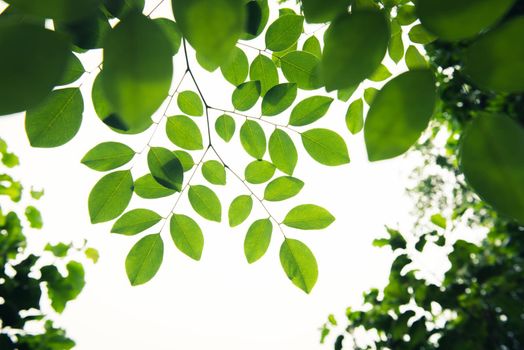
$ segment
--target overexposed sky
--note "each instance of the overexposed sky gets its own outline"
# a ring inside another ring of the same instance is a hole
[[[127,237],[109,233],[112,223],[93,225],[89,222],[87,203],[88,192],[102,175],[80,164],[81,157],[96,144],[106,141],[121,141],[140,151],[149,138],[151,130],[137,136],[122,136],[111,131],[97,118],[92,106],[86,103],[82,128],[73,141],[57,149],[35,149],[30,147],[25,135],[23,114],[0,118],[0,137],[6,140],[11,150],[20,156],[21,165],[12,172],[27,186],[45,187],[46,194],[38,204],[44,218],[44,230],[39,234],[52,242],[88,239],[89,243],[100,251],[101,258],[97,265],[87,264],[87,285],[78,299],[70,303],[59,320],[76,342],[78,350],[107,349],[203,350],[212,349],[243,350],[308,350],[332,348],[332,341],[325,347],[319,345],[319,329],[330,312],[338,314],[342,324],[346,306],[359,304],[362,292],[373,286],[383,285],[387,279],[391,254],[371,246],[372,239],[385,235],[384,226],[408,222],[411,205],[404,193],[407,173],[412,165],[402,158],[372,164],[367,161],[363,135],[352,136],[345,127],[344,118],[348,104],[335,100],[327,116],[312,125],[337,130],[347,141],[351,159],[350,165],[332,168],[317,164],[305,153],[298,138],[291,134],[299,150],[299,162],[294,175],[306,183],[299,196],[283,203],[267,204],[274,216],[281,220],[290,208],[298,204],[313,203],[327,208],[337,219],[327,230],[303,231],[286,228],[287,236],[304,241],[315,254],[319,265],[319,280],[309,296],[291,284],[280,267],[278,252],[282,238],[276,229],[267,255],[253,265],[247,264],[243,252],[244,235],[251,222],[267,216],[255,201],[253,213],[245,223],[233,230],[227,226],[227,209],[232,199],[246,190],[229,172],[227,187],[207,185],[198,171],[192,184],[205,184],[218,193],[223,205],[223,221],[220,225],[201,219],[191,210],[185,192],[177,211],[197,218],[206,238],[201,262],[194,262],[178,251],[171,240],[167,224],[162,234],[165,246],[164,261],[159,272],[151,282],[139,287],[131,287],[125,274],[124,261],[129,249],[142,235]],[[205,97],[211,105],[231,109],[230,95],[234,88],[222,78],[219,71],[212,74],[199,69],[194,62],[193,68]],[[236,134],[228,145],[215,136],[213,141],[227,162],[240,174],[251,159],[243,150]],[[141,207],[156,210],[163,216],[168,212],[176,196],[160,200],[144,200],[135,196],[128,209]],[[96,51],[82,58],[91,73],[81,77],[83,94],[88,97],[101,53]],[[151,144],[172,148],[161,125]],[[135,178],[147,173],[146,159],[141,155],[132,170]],[[185,69],[182,50],[175,58],[175,85]],[[171,17],[170,1],[165,1],[152,17]],[[285,123],[291,108],[281,116],[271,120]],[[252,61],[258,51],[242,47]],[[247,115],[259,116],[259,102]],[[179,114],[174,102],[170,107],[168,115]],[[263,49],[263,38],[249,43]],[[187,78],[182,89],[195,89]],[[146,14],[157,2],[147,1]],[[312,94],[300,92],[296,102]],[[211,125],[219,114],[211,113]],[[262,194],[264,185],[253,187]],[[153,233],[160,228],[160,224],[147,232]],[[196,121],[204,128],[205,118]],[[263,125],[268,136],[272,128]],[[237,133],[242,119],[237,117]],[[272,7],[272,17],[276,16],[276,9]],[[323,89],[312,93],[325,94]]]

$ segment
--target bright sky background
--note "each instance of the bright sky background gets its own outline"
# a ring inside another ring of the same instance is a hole
[[[309,158],[294,135],[300,155],[295,175],[307,184],[298,196],[281,204],[268,203],[273,215],[281,220],[290,208],[299,204],[314,203],[328,208],[337,219],[328,229],[320,231],[285,230],[289,236],[304,241],[316,255],[320,270],[318,283],[309,296],[291,284],[280,266],[278,252],[282,238],[275,229],[268,253],[254,265],[248,265],[243,254],[244,235],[251,222],[267,215],[256,205],[251,217],[238,228],[230,229],[227,224],[227,209],[231,200],[246,190],[229,173],[227,188],[210,185],[221,197],[223,208],[223,222],[219,224],[197,219],[204,232],[205,244],[202,260],[196,263],[180,253],[172,243],[167,227],[162,233],[165,245],[164,261],[159,272],[151,282],[139,287],[131,287],[125,274],[124,261],[129,249],[142,236],[126,237],[109,233],[112,223],[90,225],[86,201],[90,190],[102,175],[80,164],[81,157],[98,143],[112,140],[126,143],[140,151],[150,136],[150,131],[135,137],[116,135],[99,121],[91,105],[86,104],[82,129],[68,145],[54,149],[35,149],[30,147],[25,135],[23,115],[0,117],[0,137],[6,140],[11,150],[20,156],[21,166],[12,171],[25,184],[45,188],[45,195],[37,205],[44,217],[44,231],[32,234],[54,242],[88,239],[89,244],[100,251],[101,259],[97,265],[87,264],[87,285],[78,299],[70,303],[59,320],[76,342],[78,350],[107,349],[203,350],[212,349],[245,350],[308,350],[332,348],[332,338],[326,346],[319,345],[320,328],[329,313],[335,313],[343,325],[344,309],[350,305],[360,305],[362,291],[385,284],[392,253],[371,246],[372,239],[385,235],[384,226],[407,223],[412,206],[404,191],[411,163],[402,158],[371,164],[367,160],[362,133],[352,137],[345,127],[344,118],[348,104],[336,100],[327,115],[314,127],[328,127],[341,133],[347,141],[351,159],[350,165],[333,168],[320,165]],[[229,97],[234,88],[222,78],[219,71],[211,75],[193,64],[193,68],[206,98],[212,105],[232,109]],[[250,159],[241,148],[237,133],[230,145],[215,137],[213,141],[227,162],[232,164],[240,175]],[[165,215],[177,196],[162,200],[142,200],[135,196],[129,208],[146,207]],[[85,60],[87,70],[94,74],[84,76],[83,93],[88,97],[101,53],[95,52]],[[175,58],[175,84],[185,69],[182,51]],[[147,172],[144,156],[138,158],[133,171],[135,178]],[[176,211],[198,217],[189,207],[186,192]],[[170,147],[162,125],[152,144]],[[170,4],[167,0],[151,17],[170,17]],[[199,170],[193,184],[205,183]],[[251,61],[258,52],[245,48]],[[260,107],[258,103],[248,114],[256,116]],[[168,116],[179,113],[174,103]],[[148,0],[146,10],[151,9],[156,3]],[[263,40],[249,43],[262,48]],[[183,86],[193,89],[188,78]],[[197,120],[204,128],[205,118]],[[212,123],[219,114],[212,114]],[[242,119],[237,120],[237,132]],[[303,93],[296,102],[308,95]],[[273,128],[266,128],[267,136]],[[256,189],[261,194],[263,185]],[[273,7],[272,17],[277,15]]]

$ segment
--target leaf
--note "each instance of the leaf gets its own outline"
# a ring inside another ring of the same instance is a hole
[[[239,85],[233,92],[232,97],[232,104],[236,110],[244,111],[248,110],[254,106],[260,96],[261,90],[261,85],[259,81],[249,81]]]
[[[354,86],[347,88],[338,90],[337,93],[337,98],[342,101],[347,102],[352,96],[356,90],[357,90],[358,86]]]
[[[161,185],[169,189],[179,191],[181,190],[183,181],[183,169],[181,163],[174,153],[165,148],[159,147],[151,147],[148,153],[147,158],[148,166],[154,179]]]
[[[247,182],[254,184],[260,184],[269,181],[275,172],[275,166],[272,164],[264,160],[255,160],[247,165],[244,176]]]
[[[328,111],[330,106],[333,101],[333,98],[325,96],[311,96],[298,103],[293,109],[290,117],[289,124],[295,126],[302,126],[310,124],[316,121],[324,116]]]
[[[365,122],[364,133],[369,161],[377,161],[395,157],[407,151],[417,140],[429,122],[434,110],[436,97],[435,84],[435,79],[432,72],[428,70],[412,70],[398,76],[386,84],[373,100]]]
[[[100,223],[114,219],[124,212],[131,199],[133,191],[133,181],[131,173],[128,169],[124,171],[118,171],[107,174],[98,181],[90,192],[88,200],[88,206],[91,223]]]
[[[66,0],[59,0],[47,1],[43,3],[39,1],[25,0],[9,0],[8,2],[17,9],[27,14],[30,14],[46,18],[52,18],[56,20],[65,20],[74,21],[88,16],[94,13],[100,4],[100,0],[77,0],[73,3]]]
[[[304,43],[302,49],[303,51],[308,52],[320,59],[322,57],[322,53],[320,41],[318,39],[315,35],[311,35]]]
[[[399,6],[397,13],[396,19],[397,19],[400,25],[405,26],[409,25],[416,21],[418,19],[415,10],[415,6],[406,4],[405,5]]]
[[[460,167],[464,174],[467,182],[478,194],[484,200],[500,212],[517,220],[520,224],[524,224],[524,130],[522,126],[505,115],[482,115],[473,120],[463,136],[460,148]]]
[[[240,140],[243,147],[249,155],[257,159],[262,159],[266,151],[266,140],[265,136],[264,131],[260,125],[256,122],[251,120],[246,120],[242,126],[240,130]]]
[[[221,205],[218,197],[212,190],[205,186],[201,185],[196,185],[194,186],[190,186],[188,193],[189,201],[192,207],[199,215],[208,220],[212,221],[221,222]]]
[[[216,119],[215,124],[215,130],[220,137],[226,142],[229,142],[232,138],[234,134],[236,126],[234,118],[226,114],[222,115]]]
[[[369,80],[376,82],[380,82],[387,79],[392,75],[390,71],[387,68],[387,67],[382,64],[381,63],[375,72],[369,77]]]
[[[481,37],[466,49],[464,61],[464,70],[474,83],[484,89],[502,92],[515,93],[524,91],[524,67],[522,63],[524,55],[524,44],[522,38],[522,34],[524,30],[524,18],[521,16],[505,22],[495,29],[487,33]]]
[[[184,36],[199,55],[204,56],[213,63],[219,65],[227,59],[234,48],[236,43],[243,33],[246,16],[246,9],[243,1],[235,0],[172,0],[172,7],[175,18]]]
[[[204,237],[200,227],[193,219],[188,216],[179,214],[173,214],[170,221],[170,230],[171,236],[176,247],[183,253],[189,257],[197,261],[201,259],[204,243]]]
[[[223,164],[216,160],[210,160],[203,163],[202,168],[202,172],[203,176],[206,180],[212,184],[219,185],[226,185],[226,172]]]
[[[232,52],[230,58],[223,63],[220,67],[222,73],[225,79],[236,87],[245,81],[247,77],[249,69],[249,64],[248,59],[244,51],[237,47],[235,47]]]
[[[432,34],[427,31],[426,30],[422,25],[418,24],[417,24],[410,29],[409,34],[409,38],[412,42],[424,45],[426,45],[436,40],[437,38]]]
[[[411,45],[412,46],[409,46],[406,52],[406,56],[405,59],[408,69],[413,70],[419,69],[430,68],[429,67],[428,63],[424,57],[418,50],[415,46]]]
[[[172,143],[187,150],[199,150],[203,149],[202,135],[198,126],[192,119],[184,115],[178,115],[167,118],[166,129],[167,136]]]
[[[176,55],[180,48],[182,40],[182,34],[179,29],[178,24],[171,20],[166,18],[155,18],[153,21],[160,27],[166,36],[169,40],[171,48],[172,56]]]
[[[282,51],[290,47],[297,42],[303,30],[303,17],[293,14],[288,14],[280,17],[269,26],[266,32],[265,41],[267,49],[274,51]]]
[[[147,174],[135,180],[134,186],[134,190],[136,194],[142,198],[149,199],[153,199],[165,197],[169,196],[177,192],[176,191],[165,187],[161,185],[155,180],[151,174]]]
[[[281,113],[291,106],[295,99],[297,95],[297,85],[294,83],[283,83],[273,86],[264,96],[262,102],[262,115],[267,116],[273,116],[277,115]]]
[[[135,235],[153,226],[159,222],[162,218],[160,215],[153,211],[146,209],[134,209],[122,215],[114,224],[111,230],[112,234],[113,233],[121,234],[130,236]]]
[[[55,20],[53,22],[55,31],[62,33],[69,38],[72,44],[76,46],[75,51],[82,52],[88,50],[102,48],[106,36],[109,31],[111,31],[111,26],[106,15],[101,10],[97,10],[96,12],[89,16],[80,20],[76,21],[65,20],[61,21]]]
[[[275,129],[269,139],[269,144],[268,148],[270,157],[272,162],[276,168],[289,175],[292,175],[298,160],[298,153],[292,140],[286,132],[280,129]]]
[[[333,131],[326,129],[316,128],[318,129],[312,129],[305,132],[301,135],[304,147],[310,156],[319,163],[330,166],[336,166],[348,163],[350,160],[346,144],[342,137]]]
[[[318,276],[318,268],[316,260],[310,249],[303,243],[297,240],[286,238],[282,244],[280,250],[280,261],[284,271],[293,284],[305,292],[309,294],[316,283]]]
[[[63,77],[61,79],[57,85],[67,85],[72,83],[79,79],[85,72],[84,68],[81,62],[78,57],[74,54],[70,52],[67,62]]]
[[[343,14],[336,18],[331,24],[325,35],[325,41],[324,52],[321,64],[326,89],[330,91],[355,86],[367,78],[378,68],[386,53],[390,36],[389,25],[383,13],[373,9],[356,10],[350,14]]]
[[[109,102],[113,112],[118,114],[123,124],[121,129],[128,130],[138,128],[151,123],[151,116],[158,108],[168,95],[173,72],[172,53],[171,45],[160,27],[152,20],[140,14],[133,12],[127,16],[108,33],[104,41],[104,74],[101,82],[106,97]]]
[[[328,1],[320,0],[302,0],[302,4],[305,18],[308,23],[323,23],[331,21],[337,15],[342,12],[346,11],[350,3],[350,0],[332,0]]]
[[[124,17],[132,11],[142,13],[144,9],[145,0],[103,0],[104,6],[109,12],[112,16],[120,18]]]
[[[363,99],[359,99],[352,102],[349,106],[346,115],[345,119],[348,130],[353,134],[359,133],[362,129],[364,125],[363,114]]]
[[[261,85],[261,96],[264,96],[268,90],[279,83],[279,80],[277,68],[274,62],[269,58],[261,54],[259,54],[253,61],[250,67],[250,79],[254,81],[259,81]]]
[[[398,64],[404,56],[404,46],[402,36],[402,30],[400,26],[394,18],[391,22],[391,36],[390,41],[388,47],[388,52],[390,57],[394,62]]]
[[[251,212],[253,205],[253,201],[251,196],[247,195],[240,195],[234,199],[231,203],[228,211],[228,215],[229,223],[230,227],[234,227],[239,225],[245,221],[249,216]]]
[[[183,91],[178,94],[177,101],[178,106],[182,112],[188,115],[193,116],[202,116],[204,112],[203,105],[201,100],[198,94],[193,91],[187,90],[189,91]]]
[[[316,205],[310,204],[303,204],[295,207],[289,211],[282,223],[290,227],[305,230],[317,230],[326,228],[334,222],[335,218],[325,209]]]
[[[515,2],[515,0],[465,0],[458,2],[451,0],[424,0],[416,2],[416,11],[419,19],[426,28],[446,41],[457,41],[473,37],[479,33],[484,29],[493,25],[507,13]]]
[[[98,261],[100,256],[99,255],[99,251],[94,248],[87,248],[84,253],[86,257],[86,258],[90,259],[95,265]]]
[[[132,248],[126,258],[125,265],[127,275],[132,287],[146,283],[153,278],[158,271],[162,263],[164,250],[163,242],[159,234],[152,234],[144,237],[137,242]]]
[[[288,81],[292,83],[296,83],[298,88],[306,90],[312,90],[320,88],[322,84],[319,67],[320,61],[318,57],[308,52],[302,51],[291,51],[280,58],[281,68],[283,74]]]
[[[431,222],[441,228],[446,229],[447,225],[446,219],[440,214],[435,214],[430,217]]]
[[[368,87],[364,92],[364,101],[369,105],[371,105],[372,104],[375,97],[379,91],[378,89],[372,87]]]
[[[272,230],[273,228],[270,219],[261,219],[252,223],[247,232],[244,242],[244,253],[249,264],[253,263],[260,259],[266,252],[269,246],[271,240]]]
[[[30,227],[33,228],[39,229],[43,227],[43,222],[40,211],[36,208],[33,206],[28,206],[25,211],[25,215],[30,224]]]
[[[116,142],[103,142],[93,148],[82,158],[81,163],[94,170],[101,171],[106,171],[115,169],[129,162],[134,157],[135,153],[131,148],[124,144]]]
[[[271,201],[280,201],[288,199],[298,194],[304,186],[304,182],[296,178],[289,176],[282,176],[271,181],[266,187],[264,193],[264,200]]]
[[[49,148],[63,145],[72,139],[77,133],[80,127],[84,108],[82,97],[79,88],[69,88],[53,91],[44,102],[35,108],[30,110],[26,113],[25,124],[26,133],[30,143],[34,147]]]
[[[262,33],[268,21],[269,15],[269,9],[268,0],[252,0],[246,2],[246,12],[247,16],[245,28],[245,32],[242,38],[244,40],[249,40],[253,39]]]
[[[188,152],[181,150],[177,150],[172,153],[177,157],[181,164],[184,172],[186,172],[190,170],[195,165],[194,161],[192,157]]]

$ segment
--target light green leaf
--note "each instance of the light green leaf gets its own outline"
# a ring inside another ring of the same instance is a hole
[[[302,49],[303,51],[308,52],[320,59],[322,56],[322,54],[320,42],[316,36],[312,35],[304,42]]]
[[[203,149],[202,135],[198,126],[192,119],[184,115],[176,115],[178,116],[168,117],[166,125],[166,132],[169,139],[174,144],[187,150],[199,150]]]
[[[266,33],[265,38],[266,47],[272,51],[282,51],[290,47],[297,42],[303,30],[303,17],[293,14],[288,14],[280,17],[269,26]]]
[[[284,271],[293,284],[305,292],[309,294],[316,283],[318,276],[318,268],[316,260],[310,249],[303,243],[297,240],[286,238],[282,244],[280,250],[280,261]]]
[[[428,70],[412,70],[398,76],[386,84],[373,100],[365,122],[364,133],[369,161],[376,161],[395,157],[407,151],[418,139],[427,126],[433,113],[436,99],[435,80],[432,72]]]
[[[240,140],[243,147],[249,155],[257,159],[262,159],[266,151],[266,139],[264,131],[260,125],[256,122],[251,120],[246,120],[242,126],[240,130]]]
[[[171,48],[172,53],[173,57],[179,51],[182,41],[182,34],[179,29],[178,24],[171,20],[166,18],[155,18],[153,21],[161,28],[166,36],[169,40]]]
[[[260,259],[266,252],[269,246],[271,240],[272,230],[273,228],[270,219],[261,219],[252,223],[247,232],[244,242],[244,252],[247,260],[249,264],[253,263]]]
[[[359,99],[352,102],[349,106],[346,115],[345,119],[348,130],[353,134],[359,133],[362,129],[364,125],[363,114],[363,108],[364,104],[362,99]]]
[[[218,197],[212,190],[205,186],[201,185],[196,185],[194,186],[190,186],[188,193],[189,201],[192,207],[199,215],[208,220],[212,221],[221,222],[221,205]]]
[[[91,223],[99,223],[112,220],[122,214],[128,205],[131,199],[133,191],[133,180],[130,170],[118,171],[107,174],[98,181],[90,192],[88,200],[88,206]]]
[[[354,86],[347,88],[338,90],[337,93],[337,98],[342,101],[347,102],[352,96],[358,87],[359,86]]]
[[[334,222],[335,218],[325,209],[316,205],[310,204],[306,204],[297,206],[289,211],[282,223],[290,227],[305,230],[317,230],[326,228]]]
[[[235,47],[232,52],[231,56],[220,67],[222,73],[225,79],[236,87],[245,81],[247,77],[249,69],[249,64],[248,59],[244,51],[237,47]]]
[[[306,51],[293,51],[286,54],[280,58],[281,68],[283,74],[288,81],[292,83],[296,83],[298,88],[306,90],[312,90],[320,88],[322,84],[319,67],[320,61],[318,57]]]
[[[378,89],[372,87],[368,87],[364,92],[364,101],[369,105],[371,105],[373,102],[375,97],[379,91]]]
[[[125,265],[127,275],[132,287],[146,283],[153,278],[158,271],[162,263],[164,250],[163,242],[159,234],[152,234],[144,237],[137,242],[132,248],[126,258]]]
[[[231,203],[228,211],[228,215],[229,223],[230,227],[234,227],[239,225],[245,221],[249,216],[251,212],[253,205],[253,201],[251,196],[247,195],[240,195],[234,199]]]
[[[369,78],[369,80],[376,82],[380,82],[387,79],[392,75],[390,71],[387,68],[387,67],[382,64],[380,64],[378,68],[375,71]]]
[[[350,3],[350,0],[332,0],[328,1],[320,0],[302,0],[302,4],[305,17],[308,23],[323,23],[331,21],[335,17],[340,13],[347,11],[348,7]]]
[[[286,132],[280,129],[275,129],[269,139],[269,144],[268,149],[271,160],[276,168],[289,175],[292,175],[298,160],[298,154],[295,146],[292,140]]]
[[[304,147],[310,156],[319,163],[330,166],[336,166],[348,163],[350,160],[346,144],[342,137],[333,131],[326,129],[316,128],[318,129],[312,129],[305,132],[301,135]]]
[[[202,116],[204,112],[202,101],[197,93],[193,91],[187,90],[188,91],[183,91],[178,94],[177,101],[178,106],[182,112],[188,115],[193,116]]]
[[[226,173],[224,165],[220,162],[216,160],[210,160],[203,163],[202,168],[202,172],[203,176],[206,180],[212,184],[219,185],[226,185]]]
[[[170,221],[170,230],[171,236],[176,247],[183,253],[194,260],[199,261],[202,254],[204,243],[204,236],[197,222],[188,216],[179,214],[173,214]]]
[[[43,222],[41,214],[39,210],[33,206],[28,206],[25,211],[25,215],[26,217],[29,222],[31,228],[41,229],[43,226]]]
[[[424,57],[418,50],[415,46],[411,45],[412,46],[409,46],[406,52],[406,56],[405,59],[408,69],[412,70],[428,68],[429,64],[428,63]]]
[[[165,148],[159,147],[151,147],[148,153],[147,158],[148,166],[154,179],[161,185],[169,189],[179,191],[181,190],[183,181],[183,169],[179,160],[173,152]]]
[[[27,111],[25,121],[25,129],[31,146],[46,148],[55,147],[63,145],[72,139],[77,133],[80,128],[84,108],[82,96],[78,88],[67,88],[53,91],[42,103],[33,109]]]
[[[217,133],[225,142],[229,142],[232,138],[234,134],[236,126],[234,118],[228,115],[224,114],[217,118],[215,122],[215,129]]]
[[[75,54],[71,52],[67,61],[63,77],[57,85],[67,85],[72,83],[79,79],[85,72],[85,70],[80,60]]]
[[[417,24],[410,29],[409,34],[409,38],[412,42],[424,45],[426,45],[436,40],[438,38],[437,37],[427,31],[422,25],[418,24]]]
[[[159,222],[162,218],[160,215],[153,211],[146,209],[134,209],[128,212],[127,212],[120,217],[114,224],[111,230],[112,233],[127,235],[135,235],[153,226]]]
[[[99,253],[97,249],[93,248],[89,247],[91,248],[87,248],[84,253],[86,257],[86,258],[90,259],[95,265],[98,261],[100,256],[99,257]]]
[[[190,170],[195,164],[193,159],[191,155],[187,152],[182,150],[177,150],[172,153],[177,157],[181,164],[184,172],[186,172]]]
[[[333,101],[333,98],[325,96],[311,96],[298,103],[293,109],[291,113],[289,124],[295,126],[302,126],[310,124],[316,121],[324,116],[328,111],[330,106]]]
[[[297,95],[297,85],[294,83],[283,83],[273,86],[264,96],[262,102],[262,115],[267,116],[273,116],[277,115],[281,113],[291,106],[295,99]]]
[[[271,181],[266,187],[264,193],[264,199],[270,201],[280,201],[288,199],[298,194],[304,186],[304,182],[296,178],[289,176],[282,176]]]
[[[261,85],[259,81],[249,81],[239,85],[233,92],[232,97],[232,104],[236,110],[244,111],[248,110],[254,106],[260,96],[261,90]]]
[[[440,214],[435,214],[430,217],[431,222],[437,226],[441,228],[446,229],[447,225],[446,219]]]
[[[260,81],[261,87],[261,96],[264,96],[268,90],[279,83],[279,80],[277,68],[274,62],[269,58],[264,55],[260,54],[253,60],[250,69],[250,79],[254,81]]]
[[[134,157],[135,153],[131,148],[124,144],[116,142],[103,142],[93,148],[82,158],[81,163],[94,170],[101,171],[106,171],[115,169],[129,162]]]
[[[254,184],[260,184],[269,181],[275,172],[275,166],[272,164],[264,160],[255,160],[247,165],[244,176],[247,182]]]
[[[177,192],[176,191],[165,187],[161,185],[155,180],[151,174],[147,174],[135,180],[134,186],[134,190],[136,194],[142,198],[149,199],[153,199],[165,197],[169,196]]]

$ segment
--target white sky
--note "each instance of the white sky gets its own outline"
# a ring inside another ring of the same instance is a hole
[[[197,219],[204,232],[205,244],[202,260],[196,263],[176,250],[166,229],[162,233],[165,245],[164,261],[159,272],[151,282],[139,287],[131,287],[125,274],[124,261],[129,249],[143,235],[128,237],[109,234],[112,223],[91,225],[88,218],[87,197],[92,187],[102,175],[81,165],[80,160],[87,151],[100,142],[114,140],[127,143],[139,152],[149,137],[149,132],[133,137],[116,135],[98,120],[91,105],[86,104],[82,129],[68,145],[54,149],[35,149],[30,147],[25,134],[22,114],[0,118],[0,137],[6,140],[11,150],[19,155],[22,165],[12,172],[28,187],[32,185],[45,188],[46,195],[37,205],[44,217],[44,231],[33,234],[54,242],[86,239],[101,252],[100,262],[95,265],[87,263],[87,285],[78,299],[70,303],[59,320],[76,342],[78,350],[107,349],[203,350],[212,349],[245,350],[308,350],[332,348],[332,340],[324,347],[319,345],[319,328],[330,313],[337,313],[342,324],[345,307],[359,304],[362,291],[386,283],[391,255],[387,250],[371,247],[372,239],[385,235],[384,226],[407,222],[412,206],[404,193],[406,173],[412,166],[402,158],[370,164],[367,160],[362,134],[352,137],[345,127],[344,118],[348,103],[336,101],[326,116],[313,127],[328,127],[341,133],[347,141],[351,159],[350,165],[332,168],[319,165],[310,159],[294,134],[300,156],[295,175],[307,184],[298,196],[281,204],[268,203],[273,215],[281,219],[294,204],[314,203],[328,208],[337,219],[328,229],[320,231],[285,230],[289,236],[304,241],[315,253],[319,266],[319,279],[312,293],[307,295],[291,284],[280,267],[278,252],[282,238],[276,229],[267,255],[253,265],[248,265],[243,254],[243,239],[250,222],[266,216],[256,203],[251,217],[240,228],[230,229],[227,224],[227,209],[231,199],[246,191],[229,173],[227,188],[207,184],[219,194],[223,207],[223,222],[219,224]],[[230,95],[233,89],[218,73],[210,74],[198,69],[194,63],[193,67],[205,96],[212,105],[231,110]],[[241,175],[250,158],[242,151],[237,134],[230,144],[214,141],[224,157]],[[135,196],[129,208],[143,207],[157,210],[164,216],[177,196],[162,200],[142,200]],[[101,52],[95,52],[85,59],[86,69],[95,71]],[[175,58],[175,84],[184,70],[182,50]],[[135,178],[147,172],[145,159],[141,156],[132,170]],[[152,144],[171,147],[161,126]],[[198,217],[191,209],[185,195],[176,211]],[[170,2],[166,1],[152,17],[170,16]],[[89,95],[95,73],[91,74],[82,87],[83,94]],[[206,184],[198,171],[194,183]],[[258,103],[248,114],[256,116],[260,107]],[[263,39],[249,43],[263,48]],[[246,48],[251,61],[257,52]],[[173,104],[168,115],[180,113]],[[147,1],[146,13],[156,2]],[[186,88],[191,88],[190,80],[186,80]],[[297,101],[311,94],[301,94]],[[237,132],[242,120],[237,118]],[[204,117],[198,120],[204,128]],[[263,185],[256,190],[261,193]]]

